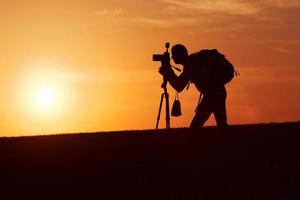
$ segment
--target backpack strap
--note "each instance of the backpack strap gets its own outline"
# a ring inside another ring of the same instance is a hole
[[[188,90],[191,82],[190,80],[187,85],[186,90]]]

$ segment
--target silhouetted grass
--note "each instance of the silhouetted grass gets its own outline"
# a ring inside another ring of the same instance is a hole
[[[168,130],[122,131],[117,132],[68,134],[48,136],[39,136],[12,138],[0,138],[0,199],[135,199],[296,199],[300,197],[298,193],[300,182],[300,122],[284,123],[245,125],[231,126],[226,132],[210,126],[197,131],[185,128]]]

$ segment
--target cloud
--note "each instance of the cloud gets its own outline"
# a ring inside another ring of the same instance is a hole
[[[298,0],[264,0],[266,1],[262,1],[267,5],[280,8],[287,8],[300,7],[300,1]]]
[[[193,0],[184,1],[182,0],[161,0],[161,2],[167,4],[169,10],[188,10],[199,11],[207,13],[217,13],[232,14],[236,14],[245,15],[254,14],[260,11],[260,7],[255,3],[248,2],[244,1],[222,0],[214,0],[216,1],[206,0],[201,1]]]
[[[153,70],[121,70],[105,68],[102,68],[97,70],[83,71],[68,71],[57,73],[56,78],[61,80],[73,82],[90,83],[108,83],[131,82],[142,82],[153,81],[152,78]]]
[[[161,0],[161,2],[168,5],[168,9],[173,10],[185,9],[188,10],[194,10],[211,13],[237,14],[244,15],[248,15],[255,14],[261,12],[264,8],[268,7],[285,8],[293,8],[300,7],[300,0],[256,0],[252,1],[238,0],[201,0],[203,1],[195,0]]]
[[[90,14],[92,16],[99,16],[108,17],[120,15],[122,13],[122,9],[118,8],[114,9],[106,9],[95,11]]]
[[[300,43],[300,39],[295,39],[293,40],[290,39],[286,40],[279,40],[278,43],[283,44],[295,45],[299,45]]]
[[[146,5],[141,5],[138,9],[133,7],[128,8],[125,13],[121,8],[109,9],[101,9],[92,13],[91,16],[100,16],[103,20],[110,21],[120,25],[129,24],[134,27],[138,26],[158,28],[158,29],[167,28],[181,28],[182,31],[191,30],[195,33],[201,32],[218,33],[218,32],[227,31],[233,34],[245,35],[253,40],[265,40],[271,38],[278,41],[278,40],[286,38],[287,33],[299,33],[300,29],[297,25],[300,11],[300,0],[254,0],[252,1],[242,0],[159,0],[153,2],[151,9]],[[270,32],[277,33],[281,33],[281,35],[277,34],[273,34],[269,35]]]
[[[290,50],[280,47],[273,47],[273,50],[283,53],[290,53]]]
[[[88,81],[90,77],[89,76],[88,74],[84,73],[77,72],[73,71],[69,71],[67,72],[62,72],[60,73],[56,76],[58,79],[65,80],[73,82],[79,82]]]
[[[185,17],[169,19],[170,18],[160,18],[142,17],[138,17],[132,20],[136,22],[143,23],[153,25],[158,27],[167,28],[177,26],[186,26],[195,25],[200,22],[199,21],[198,19]]]

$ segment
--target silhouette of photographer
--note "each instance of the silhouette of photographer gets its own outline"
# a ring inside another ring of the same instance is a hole
[[[202,50],[196,53],[189,55],[185,46],[181,44],[176,44],[171,49],[171,57],[174,61],[175,64],[183,65],[183,72],[178,76],[175,74],[171,67],[161,67],[158,72],[163,75],[174,89],[178,92],[181,92],[187,85],[187,89],[190,83],[194,84],[201,95],[197,106],[195,115],[190,125],[191,128],[202,128],[212,113],[214,116],[218,127],[223,128],[227,127],[226,101],[227,93],[224,85],[232,79],[234,75],[234,69],[230,62],[221,54],[216,49],[210,50]]]

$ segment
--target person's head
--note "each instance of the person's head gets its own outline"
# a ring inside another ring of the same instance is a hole
[[[171,50],[172,56],[172,58],[176,64],[184,64],[186,61],[188,57],[188,52],[185,46],[181,44],[177,44],[173,46]]]

